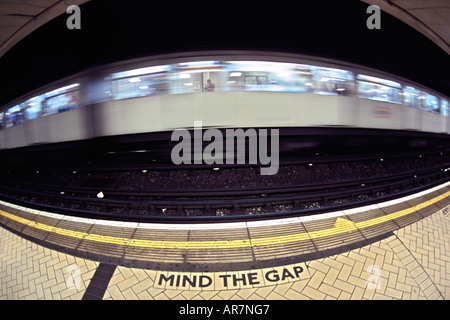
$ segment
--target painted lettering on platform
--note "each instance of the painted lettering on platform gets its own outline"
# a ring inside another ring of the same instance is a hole
[[[156,278],[155,287],[160,288],[184,290],[221,290],[236,289],[248,287],[254,287],[265,286],[305,279],[310,277],[309,273],[305,264],[301,263],[282,267],[268,268],[264,269],[230,272],[191,273],[175,272],[158,272]]]

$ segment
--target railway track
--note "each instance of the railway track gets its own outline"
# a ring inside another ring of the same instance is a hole
[[[186,164],[174,165],[170,159],[154,157],[140,150],[135,151],[119,152],[111,154],[109,152],[95,155],[95,159],[88,161],[84,160],[71,163],[67,162],[51,163],[48,165],[44,163],[40,163],[36,166],[28,163],[25,169],[29,172],[38,171],[66,172],[70,171],[87,172],[98,172],[121,171],[144,170],[169,171],[180,170],[196,170],[205,168],[205,164]],[[279,165],[281,166],[317,164],[344,163],[354,161],[363,162],[367,161],[397,159],[410,159],[416,157],[441,157],[450,156],[450,150],[440,150],[442,151],[428,150],[422,150],[419,154],[417,151],[405,152],[392,152],[381,155],[379,153],[367,154],[368,153],[347,155],[338,153],[334,150],[329,154],[325,152],[311,152],[307,155],[299,156],[280,153]],[[225,159],[223,164],[214,165],[214,167],[225,168],[236,168],[253,167],[254,165],[248,163],[240,164],[225,164]],[[12,170],[21,171],[25,168],[20,162],[16,164],[8,164],[8,168]]]
[[[125,220],[186,221],[236,220],[261,218],[277,216],[288,216],[315,213],[330,209],[343,209],[359,204],[365,204],[414,192],[447,181],[450,177],[450,165],[445,154],[439,153],[441,160],[438,164],[429,167],[401,173],[370,177],[323,182],[237,188],[209,188],[167,189],[161,188],[126,190],[114,185],[108,187],[108,178],[98,180],[104,185],[90,186],[88,182],[77,186],[67,185],[44,184],[23,180],[19,181],[11,179],[11,175],[3,175],[0,181],[0,199],[38,209],[74,215]],[[356,161],[369,161],[374,160],[367,158]],[[417,166],[417,154],[413,159]],[[431,158],[436,155],[426,155]]]

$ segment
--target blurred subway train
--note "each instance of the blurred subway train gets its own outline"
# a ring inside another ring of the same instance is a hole
[[[371,141],[405,141],[405,147],[423,147],[432,144],[446,144],[450,131],[450,119],[448,115],[448,97],[412,81],[366,67],[329,59],[283,53],[239,51],[210,51],[206,52],[190,52],[155,56],[95,67],[48,85],[16,99],[0,109],[0,153],[4,159],[18,160],[17,155],[42,156],[44,151],[49,155],[70,150],[93,150],[104,153],[161,150],[172,144],[170,134],[174,129],[185,128],[192,129],[195,121],[202,121],[203,128],[280,128],[280,151],[288,151],[316,147],[324,143],[319,137],[327,137],[326,142],[344,146],[364,147]]]

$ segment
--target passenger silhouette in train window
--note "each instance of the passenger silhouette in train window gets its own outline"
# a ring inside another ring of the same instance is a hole
[[[214,92],[215,90],[215,86],[211,81],[209,78],[207,81],[207,86],[205,87],[205,91],[208,92]]]

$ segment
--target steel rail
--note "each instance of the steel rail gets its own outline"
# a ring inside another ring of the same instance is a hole
[[[420,170],[393,175],[383,176],[361,179],[333,182],[309,184],[301,184],[285,186],[262,187],[240,188],[214,189],[197,189],[161,190],[149,190],[145,189],[131,190],[121,190],[117,188],[87,187],[80,187],[52,185],[45,185],[46,194],[50,192],[79,195],[95,196],[100,190],[111,199],[115,197],[132,197],[136,198],[151,197],[176,197],[180,198],[189,197],[206,197],[221,196],[225,197],[232,196],[282,194],[296,192],[303,192],[350,187],[366,186],[375,183],[382,183],[390,181],[396,181],[407,178],[445,170],[450,164],[448,164]],[[0,185],[4,188],[9,185],[13,188],[19,188],[24,191],[42,190],[43,185],[41,184],[26,182],[18,182],[14,180],[0,179]]]
[[[38,191],[21,187],[1,186],[2,194],[10,198],[23,199],[27,197],[34,200],[37,206],[36,199],[47,201],[52,198],[51,202],[62,203],[67,207],[71,204],[77,204],[81,207],[97,206],[107,211],[112,208],[121,208],[127,210],[147,210],[147,215],[161,215],[161,209],[177,209],[176,215],[186,216],[185,209],[195,209],[204,210],[208,216],[213,209],[232,209],[234,215],[242,208],[255,207],[264,207],[270,210],[275,205],[289,204],[297,206],[302,203],[318,201],[326,203],[336,199],[349,198],[353,199],[360,195],[374,194],[378,192],[392,192],[393,189],[408,186],[415,186],[432,181],[448,179],[450,173],[440,168],[419,170],[422,173],[410,173],[388,177],[368,179],[364,185],[360,185],[362,180],[342,182],[335,184],[321,184],[302,186],[297,186],[293,189],[285,188],[279,188],[275,191],[271,192],[270,188],[256,189],[252,191],[254,195],[259,193],[259,197],[247,198],[225,198],[226,193],[219,194],[224,198],[216,199],[198,199],[199,193],[196,199],[118,199],[108,198],[108,193],[105,193],[105,198],[68,195],[69,191],[61,193],[49,193],[48,190]],[[242,190],[244,195],[248,195],[248,190]],[[282,194],[277,196],[267,196],[267,194]],[[265,196],[260,196],[263,189]],[[131,193],[131,198],[137,194]],[[371,184],[367,182],[372,179]]]
[[[396,198],[405,196],[431,188],[449,180],[449,176],[445,176],[428,183],[428,184],[401,191],[394,194],[389,194],[370,199],[361,200],[350,203],[341,203],[330,206],[326,205],[322,207],[314,207],[306,209],[294,210],[283,212],[274,212],[250,215],[246,214],[237,214],[221,216],[192,216],[186,217],[186,215],[181,216],[145,215],[132,215],[128,214],[103,212],[84,209],[77,209],[39,203],[10,196],[4,194],[0,194],[0,199],[12,203],[39,210],[93,219],[102,219],[122,221],[139,222],[172,223],[204,223],[237,222],[269,219],[285,217],[285,218],[325,213],[330,211],[350,209],[359,206],[371,205],[379,202],[388,201]]]

